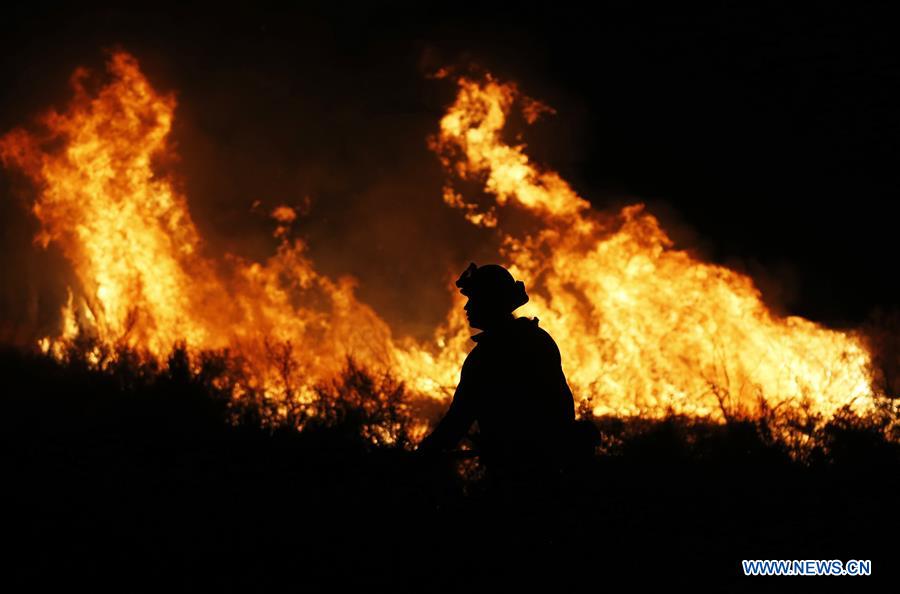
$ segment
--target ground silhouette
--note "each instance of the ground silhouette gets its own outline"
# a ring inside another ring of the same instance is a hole
[[[340,415],[301,430],[261,425],[213,388],[214,363],[192,372],[182,356],[173,356],[168,365],[154,371],[125,356],[102,372],[77,359],[64,363],[12,349],[0,352],[3,496],[7,570],[1,576],[9,591],[36,591],[59,586],[121,591],[286,591],[352,588],[470,592],[515,587],[615,589],[686,586],[694,591],[825,590],[880,591],[896,581],[898,451],[868,427],[841,420],[822,435],[821,446],[800,462],[750,420],[721,425],[676,416],[665,420],[594,419],[605,441],[540,507],[499,507],[474,459],[442,458],[443,464],[424,464],[410,448],[372,442],[362,416]],[[745,578],[740,575],[740,559],[873,559],[872,578]],[[380,389],[351,377],[352,390]]]

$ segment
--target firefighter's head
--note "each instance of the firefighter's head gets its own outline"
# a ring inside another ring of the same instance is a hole
[[[465,308],[470,327],[485,329],[497,322],[509,318],[515,309],[527,303],[528,299],[523,282],[515,280],[508,270],[501,266],[494,264],[477,266],[472,262],[455,283],[462,293],[469,298]]]

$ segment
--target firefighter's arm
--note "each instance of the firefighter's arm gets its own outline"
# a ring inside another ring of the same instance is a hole
[[[555,342],[551,340],[549,349],[550,353],[549,358],[552,362],[552,367],[556,376],[555,380],[557,393],[559,394],[559,404],[561,408],[562,418],[572,424],[575,420],[575,413],[574,398],[561,365],[561,354]]]
[[[473,396],[471,383],[468,379],[467,368],[464,366],[460,381],[455,392],[452,402],[447,412],[432,433],[425,438],[419,445],[418,450],[427,454],[431,454],[454,448],[465,435],[474,421],[475,415],[472,400]]]

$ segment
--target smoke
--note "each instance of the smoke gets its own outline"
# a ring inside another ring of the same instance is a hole
[[[66,297],[66,287],[74,283],[74,277],[60,250],[55,245],[44,251],[34,246],[33,239],[40,227],[29,211],[26,202],[30,190],[13,175],[0,174],[0,219],[3,223],[0,227],[0,343],[31,347],[37,337],[56,333],[60,322],[60,308]]]
[[[198,79],[185,71],[168,83],[179,91],[173,140],[182,160],[173,166],[190,198],[190,209],[212,254],[233,253],[258,261],[269,256],[275,247],[267,214],[277,204],[301,205],[302,215],[291,228],[293,233],[307,242],[310,254],[321,272],[332,278],[350,275],[359,280],[358,295],[388,321],[397,334],[423,339],[443,320],[450,305],[447,286],[460,267],[490,247],[491,235],[472,227],[440,202],[443,171],[424,141],[435,130],[437,109],[446,101],[438,92],[452,94],[452,86],[418,77],[412,63],[406,72],[376,65],[373,72],[343,72],[298,66],[296,74],[236,67]]]

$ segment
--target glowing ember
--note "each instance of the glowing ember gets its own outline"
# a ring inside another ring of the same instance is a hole
[[[392,338],[389,326],[355,297],[353,278],[333,280],[317,274],[300,241],[288,239],[298,211],[283,205],[271,212],[280,246],[274,256],[262,264],[227,255],[221,263],[207,257],[184,198],[169,179],[153,174],[153,159],[172,153],[167,144],[175,107],[174,97],[156,93],[129,54],[115,53],[109,62],[111,81],[93,97],[82,87],[83,71],[72,77],[76,95],[66,112],[43,115],[39,134],[17,129],[0,138],[0,155],[5,165],[22,169],[39,188],[33,211],[42,224],[39,244],[57,243],[71,262],[80,286],[72,287],[59,335],[40,339],[39,348],[59,355],[78,335],[89,335],[108,348],[123,345],[162,361],[178,342],[192,352],[225,349],[241,358],[242,389],[260,389],[270,398],[305,402],[314,397],[313,386],[336,376],[350,355],[365,367],[390,370],[416,392],[445,399],[471,343],[458,294],[448,318],[429,346]],[[506,235],[502,257],[527,285],[533,301],[518,313],[538,316],[560,345],[566,372],[574,391],[598,413],[663,415],[669,410],[722,418],[723,412],[754,411],[762,398],[771,406],[807,404],[826,416],[848,402],[864,408],[870,403],[869,356],[856,338],[798,318],[779,319],[766,309],[750,279],[722,267],[703,263],[674,248],[655,218],[636,204],[613,216],[596,213],[557,173],[534,166],[521,147],[508,145],[500,138],[509,113],[518,103],[529,123],[552,109],[519,96],[516,87],[487,78],[483,83],[460,78],[458,99],[442,120],[432,146],[455,177],[482,182],[497,204],[484,208],[448,186],[442,198],[474,224],[501,228],[505,209],[524,209],[534,219],[528,234]]]

